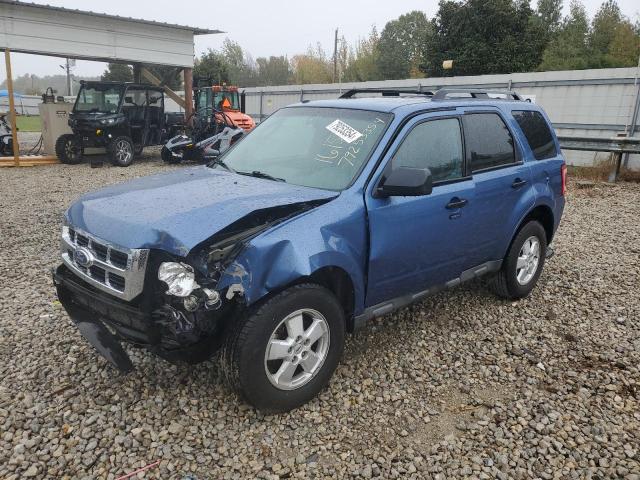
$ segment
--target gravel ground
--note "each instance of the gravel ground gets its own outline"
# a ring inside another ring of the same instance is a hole
[[[114,478],[159,460],[160,464],[147,470],[146,478],[438,478],[485,478],[640,479],[640,254],[640,184],[625,184],[572,190],[555,246],[556,251],[531,298],[515,303],[498,300],[478,282],[435,297],[380,320],[348,341],[345,356],[328,389],[311,403],[289,414],[265,417],[239,401],[223,384],[215,361],[193,367],[173,366],[140,350],[131,350],[137,371],[122,378],[84,342],[57,302],[48,272],[58,261],[59,221],[64,208],[80,194],[100,186],[168,169],[150,158],[127,169],[56,166],[0,170],[0,308],[0,478]]]

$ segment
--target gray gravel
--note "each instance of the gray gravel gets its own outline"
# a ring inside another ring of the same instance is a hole
[[[344,359],[328,389],[308,405],[286,415],[265,417],[243,404],[223,385],[215,361],[194,367],[173,366],[142,351],[130,350],[138,370],[127,377],[121,377],[84,342],[56,300],[48,272],[58,261],[59,221],[64,208],[79,194],[104,185],[168,169],[159,162],[148,159],[127,169],[57,166],[0,170],[0,379],[0,478],[114,478],[159,460],[159,466],[149,469],[146,478],[447,478],[640,479],[640,223],[638,219],[640,185],[599,186],[572,191],[556,244],[557,255],[548,265],[533,296],[516,304],[497,300],[480,282],[436,296],[378,321],[348,341]]]

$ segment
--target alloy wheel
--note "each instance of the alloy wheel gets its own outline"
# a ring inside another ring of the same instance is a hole
[[[541,251],[540,242],[536,236],[531,236],[526,239],[519,252],[516,264],[516,279],[520,285],[526,285],[532,280],[536,273],[539,264]]]
[[[265,354],[264,363],[267,376],[272,385],[281,390],[292,390],[302,387],[314,378],[324,363],[329,351],[330,337],[329,324],[321,313],[312,309],[301,309],[290,314],[280,322],[274,330],[268,342]]]
[[[127,141],[123,140],[119,140],[116,144],[115,149],[116,157],[119,163],[123,164],[127,164],[131,159],[133,155],[133,151],[132,151],[131,146]]]

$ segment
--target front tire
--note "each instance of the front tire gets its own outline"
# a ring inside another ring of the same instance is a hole
[[[334,295],[323,287],[313,284],[302,284],[290,288],[273,297],[238,322],[228,335],[222,354],[227,381],[245,400],[259,410],[270,413],[289,411],[311,400],[327,385],[341,357],[344,346],[345,324],[344,312]]]
[[[56,155],[62,164],[78,164],[82,162],[83,158],[83,149],[81,143],[74,134],[64,134],[57,139],[55,147]]]
[[[512,300],[524,298],[529,295],[535,286],[542,272],[545,261],[547,246],[546,232],[541,224],[537,221],[528,221],[518,232],[513,241],[505,258],[501,269],[490,281],[490,287],[498,296]]]
[[[135,154],[135,150],[134,145],[130,137],[126,136],[118,136],[109,143],[108,147],[108,151],[111,162],[116,166],[125,167],[129,166],[133,161]]]
[[[181,157],[174,157],[172,154],[171,150],[169,149],[165,146],[164,145],[161,151],[161,157],[164,162],[170,164],[175,164],[183,162]]]

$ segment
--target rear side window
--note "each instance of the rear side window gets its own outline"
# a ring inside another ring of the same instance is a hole
[[[476,113],[463,116],[464,133],[468,160],[473,172],[485,169],[498,167],[515,163],[514,143],[510,132],[501,117],[494,113]]]
[[[429,168],[434,182],[453,180],[463,176],[463,154],[460,125],[458,119],[454,118],[443,119],[426,121],[415,126],[409,133],[393,157],[392,166],[397,167]]]
[[[540,112],[532,111],[512,111],[513,115],[523,132],[536,159],[541,160],[553,157],[557,154],[555,143],[550,129],[548,124]]]

